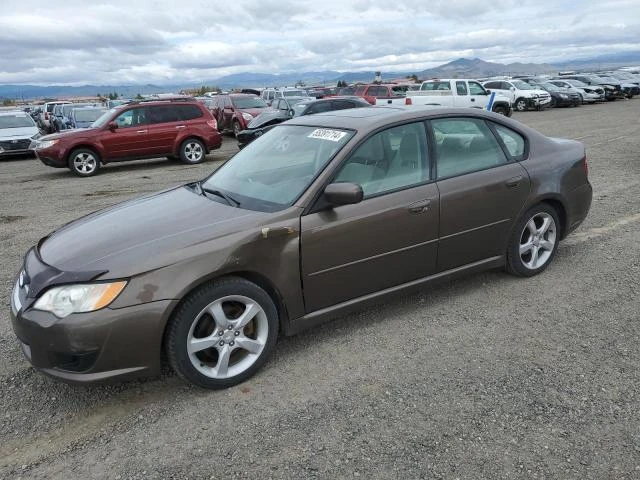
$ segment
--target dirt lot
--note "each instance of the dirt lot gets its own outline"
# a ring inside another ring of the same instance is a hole
[[[0,302],[0,478],[256,478],[595,479],[640,479],[640,176],[640,99],[607,104],[515,114],[515,118],[549,135],[581,139],[587,146],[594,200],[587,222],[561,245],[555,261],[544,274],[524,281],[495,270],[374,307],[280,342],[266,368],[245,384],[225,391],[210,392],[188,387],[173,375],[114,386],[79,388],[57,383],[33,371],[23,357],[11,329],[8,312],[11,283],[26,250],[49,231],[81,215],[143,193],[203,177],[236,150],[231,139],[203,165],[187,166],[162,160],[106,167],[98,177],[80,180],[65,170],[53,170],[32,159],[0,162]]]

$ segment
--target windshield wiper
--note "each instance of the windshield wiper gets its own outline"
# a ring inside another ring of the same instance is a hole
[[[222,198],[231,206],[239,207],[241,203],[228,194],[216,189],[211,189],[201,186],[203,185],[198,184],[203,192],[204,192],[218,196]]]

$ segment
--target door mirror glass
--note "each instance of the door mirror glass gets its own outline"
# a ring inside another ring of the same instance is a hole
[[[361,202],[364,196],[362,188],[359,184],[346,182],[328,184],[324,191],[324,196],[327,202],[333,206],[337,206],[353,204]]]

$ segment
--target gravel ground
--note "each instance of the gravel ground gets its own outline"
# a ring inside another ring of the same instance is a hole
[[[3,244],[0,273],[0,452],[0,478],[83,478],[140,479],[261,478],[588,479],[640,479],[640,300],[640,184],[639,123],[640,99],[574,108],[515,114],[515,118],[548,135],[580,139],[587,144],[594,203],[585,224],[562,244],[554,262],[543,275],[523,280],[495,271],[484,273],[361,311],[299,335],[281,339],[270,362],[250,381],[225,391],[211,392],[189,387],[169,372],[159,378],[101,387],[70,387],[35,373],[23,357],[11,329],[8,312],[11,283],[26,250],[50,230],[81,215],[143,193],[201,178],[237,150],[231,138],[201,166],[187,166],[163,160],[108,166],[96,177],[83,180],[30,159],[0,162],[0,239]]]

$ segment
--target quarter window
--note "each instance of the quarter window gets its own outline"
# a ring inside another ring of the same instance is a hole
[[[513,159],[518,161],[524,159],[525,147],[525,139],[521,135],[510,129],[499,125],[495,125],[496,131]]]
[[[431,121],[436,143],[435,149],[436,155],[437,178],[444,178],[494,167],[506,163],[507,159],[496,139],[487,125],[483,120],[470,118],[446,118]]]
[[[412,123],[391,128],[373,135],[357,148],[340,170],[334,181],[339,182],[350,182],[359,184],[363,190],[365,198],[391,191],[419,184],[429,179],[429,171],[427,161],[424,127],[422,123]]]

